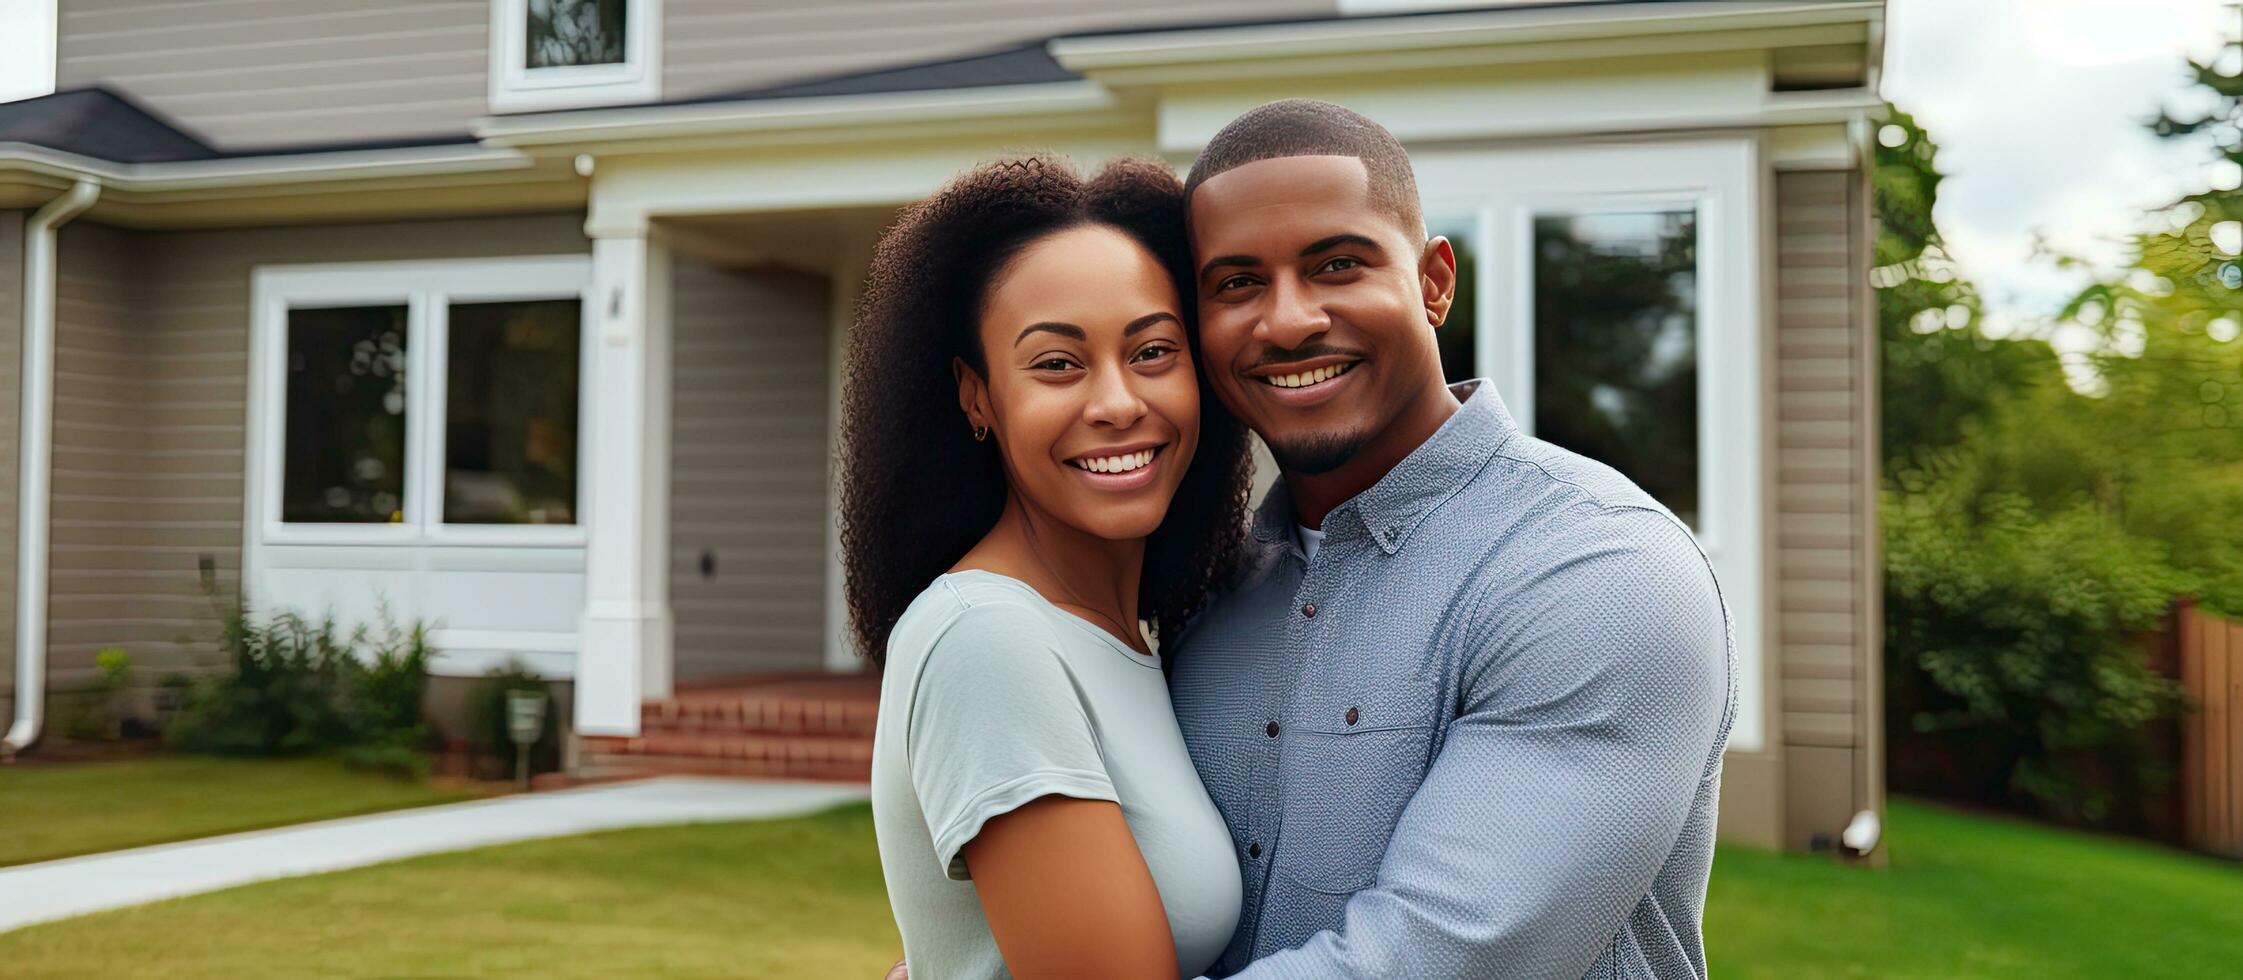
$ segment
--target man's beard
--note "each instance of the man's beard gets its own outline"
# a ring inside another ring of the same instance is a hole
[[[1285,473],[1312,476],[1329,473],[1350,461],[1368,440],[1367,434],[1358,432],[1308,434],[1281,443],[1264,439],[1273,457]]]

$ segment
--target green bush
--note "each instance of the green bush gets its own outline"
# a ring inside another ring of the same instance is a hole
[[[267,756],[336,750],[350,763],[406,775],[424,775],[428,765],[422,753],[429,736],[421,708],[430,650],[424,625],[399,626],[384,612],[377,632],[362,625],[343,635],[331,616],[315,623],[290,610],[259,620],[244,601],[224,609],[220,645],[227,657],[226,669],[187,687],[166,732],[167,744],[183,750],[214,754]]]

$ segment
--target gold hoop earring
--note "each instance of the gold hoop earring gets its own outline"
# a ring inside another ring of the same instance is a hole
[[[975,426],[973,430],[974,437],[977,442],[984,441],[987,437],[990,431],[987,427],[979,426]]]

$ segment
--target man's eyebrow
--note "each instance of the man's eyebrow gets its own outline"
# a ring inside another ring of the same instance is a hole
[[[1046,321],[1033,324],[1024,329],[1015,340],[1016,347],[1030,335],[1039,332],[1050,332],[1079,341],[1087,341],[1087,334],[1081,327],[1066,323]]]
[[[1167,312],[1155,312],[1141,317],[1126,324],[1124,331],[1124,337],[1131,336],[1158,323],[1165,321],[1180,324],[1176,316]]]
[[[1376,251],[1380,249],[1377,242],[1366,236],[1353,233],[1341,233],[1326,237],[1310,244],[1300,252],[1300,257],[1305,258],[1342,246],[1349,246]]]
[[[1261,264],[1259,260],[1252,256],[1246,255],[1228,255],[1211,259],[1201,267],[1199,275],[1203,278],[1222,267],[1255,268]]]

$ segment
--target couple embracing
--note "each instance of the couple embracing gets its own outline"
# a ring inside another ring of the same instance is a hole
[[[872,784],[881,858],[911,977],[1703,977],[1701,930],[1724,743],[1735,701],[1728,623],[1710,565],[1681,521],[1614,470],[1522,433],[1485,381],[1444,384],[1434,334],[1451,312],[1458,270],[1450,243],[1427,236],[1408,156],[1378,124],[1336,105],[1290,100],[1253,109],[1217,134],[1181,183],[1164,163],[1122,160],[1086,178],[1056,160],[1030,157],[980,166],[905,213],[878,248],[847,359],[842,532],[853,634],[884,669]],[[1268,446],[1282,477],[1250,515],[1250,429]]]

